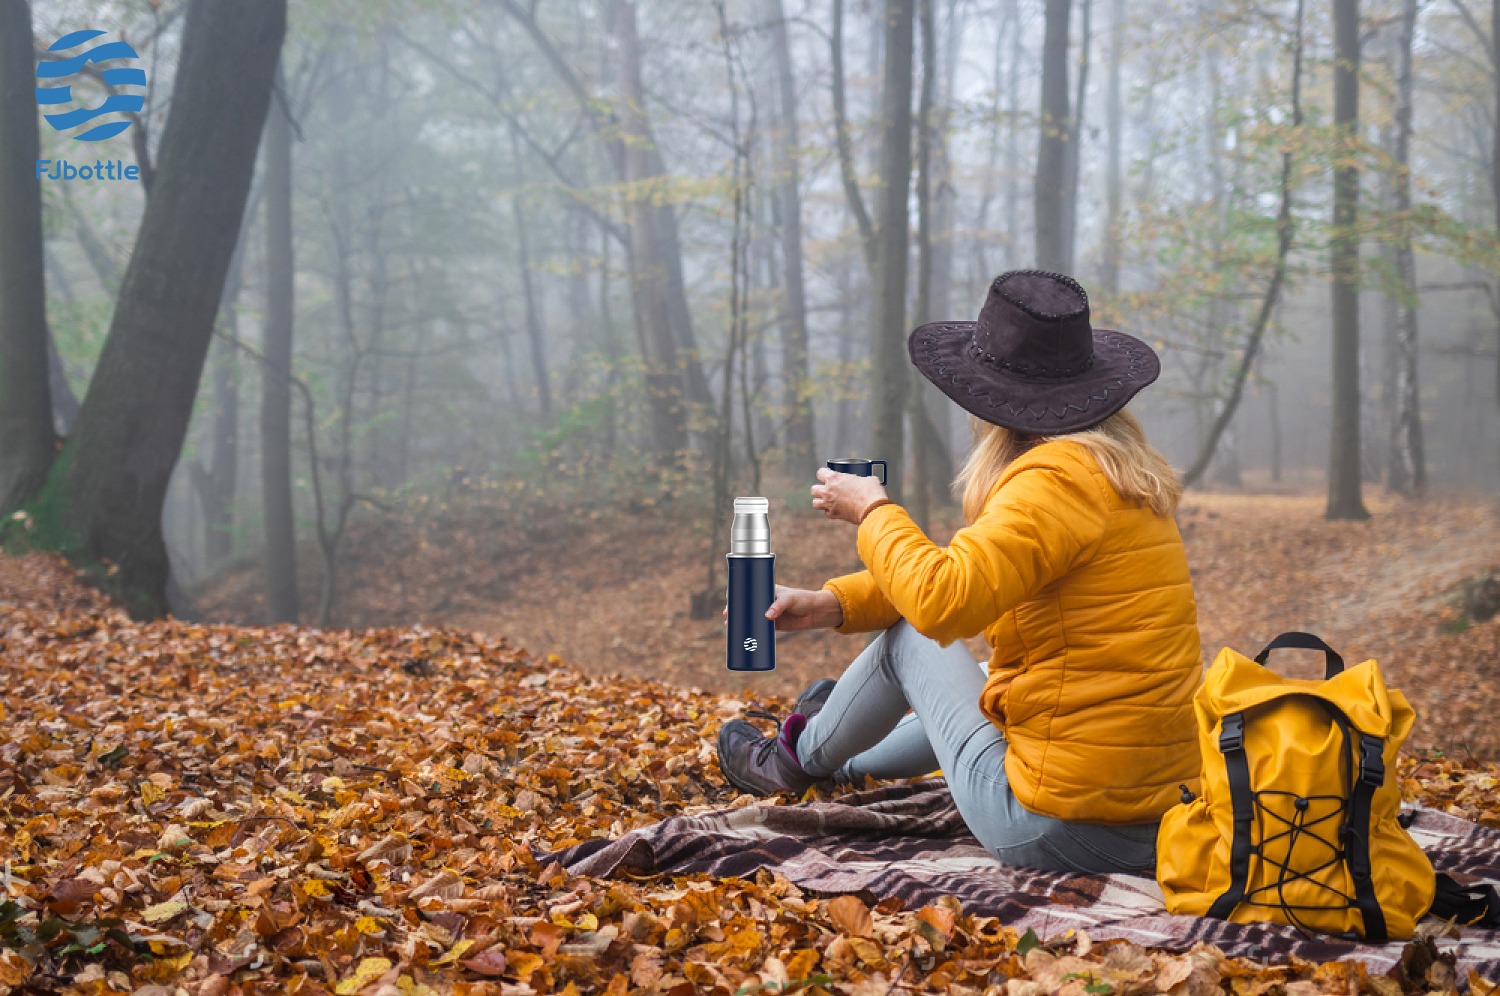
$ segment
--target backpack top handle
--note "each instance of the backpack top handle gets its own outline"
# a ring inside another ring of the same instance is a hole
[[[1341,673],[1345,666],[1343,658],[1320,638],[1310,633],[1293,631],[1282,633],[1271,641],[1254,659],[1258,664],[1266,665],[1271,652],[1278,649],[1296,649],[1319,650],[1324,652],[1326,661],[1325,678],[1330,679]]]

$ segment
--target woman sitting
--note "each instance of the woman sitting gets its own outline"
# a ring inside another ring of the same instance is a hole
[[[1159,361],[1147,343],[1116,331],[1091,329],[1085,290],[1071,277],[1019,270],[995,279],[976,322],[935,323],[916,328],[908,341],[915,367],[973,417],[974,444],[958,479],[966,523],[946,548],[934,545],[875,479],[819,470],[811,501],[829,517],[857,525],[858,553],[867,570],[828,581],[819,591],[782,588],[767,614],[782,631],[832,627],[842,634],[883,630],[836,681],[815,681],[769,739],[744,719],[725,724],[718,738],[719,763],[730,784],[751,793],[802,792],[817,781],[913,777],[941,768],[968,829],[1002,862],[1052,871],[1152,873],[1157,821],[1199,777],[1191,700],[1202,670],[1195,604],[1184,547],[1173,517],[1181,486],[1176,475],[1123,405],[1159,374]],[[987,675],[958,641],[982,633],[993,648]]]

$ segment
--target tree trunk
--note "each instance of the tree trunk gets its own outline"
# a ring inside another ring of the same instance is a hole
[[[0,144],[0,517],[29,502],[45,486],[53,461],[56,446],[49,376],[41,191],[35,167],[39,152],[31,11],[26,0],[0,0],[0,133],[6,137]]]
[[[1083,137],[1083,126],[1085,117],[1092,36],[1092,0],[1081,0],[1082,8],[1081,42],[1079,56],[1079,75],[1074,105],[1070,113],[1065,160],[1065,179],[1063,201],[1063,237],[1065,266],[1063,272],[1073,274],[1076,263],[1077,213],[1078,209]]]
[[[888,490],[894,500],[900,501],[904,448],[903,430],[907,384],[907,272],[910,235],[908,205],[912,165],[911,147],[915,0],[885,0],[885,64],[882,96],[881,183],[878,216],[877,253],[878,267],[872,349],[873,448],[875,457],[887,460],[895,470],[890,475]]]
[[[1396,274],[1401,284],[1395,307],[1394,406],[1388,480],[1391,490],[1407,496],[1419,495],[1427,488],[1418,384],[1418,304],[1414,254],[1411,236],[1411,183],[1409,153],[1413,107],[1412,55],[1418,9],[1417,0],[1403,0],[1395,84],[1394,133],[1394,175],[1392,179],[1392,211],[1396,221],[1394,256]]]
[[[293,232],[292,137],[284,88],[278,87],[278,98],[272,102],[266,129],[266,310],[263,335],[262,395],[260,416],[262,511],[265,531],[263,569],[266,623],[297,622],[299,611],[295,515],[292,487],[291,420],[295,266]]]
[[[952,160],[948,143],[963,27],[962,5],[956,0],[949,0],[948,19],[939,62],[942,75],[931,131],[932,151],[932,261],[930,273],[929,313],[934,321],[951,317],[954,276],[957,191],[952,179]],[[940,428],[946,441],[951,441],[951,432]]]
[[[928,317],[922,320],[945,320],[953,316],[952,301],[957,191],[953,183],[948,141],[963,25],[963,5],[956,0],[949,0],[947,24],[939,61],[943,79],[939,89],[932,130],[932,239]],[[925,378],[914,378],[924,401],[928,419],[940,445],[937,454],[939,461],[932,470],[934,486],[933,500],[944,505],[952,504],[951,481],[954,460],[953,403]]]
[[[161,521],[164,496],[183,442],[246,201],[286,20],[286,1],[192,0],[187,13],[173,103],[161,140],[156,168],[159,181],[148,201],[108,335],[75,428],[48,481],[46,495],[51,541],[80,565],[97,571],[102,582],[137,617],[154,617],[164,612],[169,568]]]
[[[1333,228],[1331,239],[1333,346],[1332,413],[1326,517],[1330,519],[1366,519],[1369,515],[1362,501],[1361,448],[1361,405],[1359,359],[1359,242],[1357,232],[1359,170],[1355,158],[1358,139],[1359,39],[1359,0],[1334,0],[1334,122],[1337,139],[1335,154]]]
[[[240,403],[238,358],[235,346],[221,341],[211,347],[212,417],[210,462],[206,468],[200,461],[192,464],[192,478],[202,512],[204,543],[204,559],[211,568],[228,559],[233,550],[234,502],[237,484]],[[242,224],[241,237],[232,258],[220,309],[222,323],[235,343],[240,339],[237,303],[242,284],[244,237],[249,227],[248,220]]]
[[[767,0],[771,44],[776,76],[779,118],[772,132],[772,151],[776,181],[776,199],[781,249],[783,295],[778,316],[781,331],[785,457],[788,472],[804,476],[817,463],[811,394],[809,387],[809,359],[802,240],[796,79],[790,53],[788,32],[782,0]]]
[[[1123,143],[1123,110],[1122,59],[1125,40],[1126,12],[1124,0],[1112,0],[1112,17],[1106,121],[1108,147],[1106,181],[1106,213],[1101,268],[1101,285],[1107,294],[1112,296],[1119,294],[1122,247],[1123,181],[1122,147]]]
[[[668,306],[680,354],[679,365],[686,397],[703,412],[706,426],[712,422],[716,404],[701,358],[686,293],[686,286],[682,265],[682,253],[676,209],[668,202],[657,207],[659,222],[657,226],[657,256],[664,261],[667,274]],[[657,176],[665,177],[669,175],[658,149],[653,143],[646,151],[646,156]],[[706,441],[712,434],[706,431],[700,434]]]
[[[914,324],[938,320],[933,303],[936,274],[937,248],[934,243],[934,171],[941,157],[939,150],[942,143],[937,108],[938,66],[935,0],[920,0],[923,70],[918,119],[918,177],[917,181],[918,239],[917,289]],[[953,470],[947,442],[932,416],[930,395],[934,393],[945,408],[950,402],[923,378],[917,378],[909,400],[915,473],[911,506],[914,520],[925,530],[930,525],[931,507],[944,502]]]
[[[936,38],[934,0],[919,0],[918,9],[922,50],[922,74],[917,121],[917,246],[918,250],[915,322],[926,322],[931,312],[932,250],[932,220],[933,108],[937,78]],[[909,504],[914,521],[924,530],[929,527],[932,486],[932,452],[921,430],[929,421],[924,403],[923,378],[917,378],[909,397],[913,445],[913,487]]]
[[[664,279],[665,310],[675,345],[675,363],[671,368],[681,380],[686,399],[703,411],[710,425],[716,404],[699,356],[682,267],[682,254],[676,210],[663,192],[653,197],[649,192],[641,200],[653,202],[651,223],[642,244],[649,246],[648,265]],[[621,44],[620,81],[626,140],[623,159],[627,169],[626,183],[670,177],[647,114],[634,0],[619,0],[617,11],[617,38]],[[711,439],[711,432],[704,432],[703,439]]]
[[[1268,402],[1268,413],[1270,425],[1270,443],[1271,479],[1274,484],[1282,482],[1283,464],[1281,426],[1278,389],[1275,382],[1269,382],[1267,386]]]
[[[1007,146],[1011,155],[1019,159],[1021,146],[1020,136],[1021,120],[1021,67],[1023,52],[1021,13],[1022,0],[1012,0],[1007,9],[1011,22],[1011,41],[1007,72],[1008,80]],[[1018,267],[1023,254],[1020,238],[1021,170],[1018,163],[1014,163],[1007,169],[1006,196],[1006,268]],[[985,274],[986,286],[978,295],[981,299],[987,292],[989,274]]]
[[[853,429],[856,399],[848,375],[855,356],[856,334],[854,324],[853,279],[852,265],[839,266],[837,275],[839,311],[838,332],[838,383],[833,450],[835,454],[851,454],[854,449]]]
[[[529,349],[533,372],[538,388],[543,424],[550,427],[552,423],[552,399],[544,346],[546,336],[539,304],[533,283],[527,222],[521,200],[521,193],[518,189],[511,194],[512,213],[517,237]],[[513,165],[518,186],[525,176],[516,129],[510,128],[510,140]]]
[[[1067,192],[1067,144],[1070,120],[1068,75],[1069,21],[1072,0],[1046,0],[1038,153],[1034,185],[1036,254],[1035,265],[1043,270],[1064,272],[1068,270],[1065,199]]]
[[[54,431],[59,438],[64,439],[70,435],[79,410],[79,402],[68,379],[62,358],[56,346],[55,338],[49,330],[47,338],[48,375],[53,415]]]
[[[856,168],[847,118],[845,77],[843,59],[843,0],[833,0],[830,49],[832,105],[835,135],[835,145],[840,167],[840,176],[847,204],[855,220],[863,256],[869,271],[873,274],[878,268],[878,252],[874,221],[870,218],[858,186]]]
[[[634,2],[621,0],[616,3],[613,31],[618,47],[618,83],[621,95],[622,167],[624,182],[638,189],[629,205],[630,280],[636,320],[645,351],[647,396],[652,420],[652,442],[660,462],[671,463],[686,445],[687,420],[684,408],[684,386],[671,300],[671,274],[661,254],[664,240],[659,228],[671,208],[654,205],[649,191],[639,189],[663,174],[656,166],[655,142],[645,110]]]

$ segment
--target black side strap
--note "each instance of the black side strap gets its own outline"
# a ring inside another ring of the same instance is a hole
[[[1436,891],[1430,914],[1444,920],[1453,920],[1462,925],[1493,929],[1500,927],[1500,897],[1494,885],[1481,884],[1465,888],[1448,875],[1440,873],[1436,875]]]
[[[1234,833],[1231,848],[1229,888],[1218,897],[1207,912],[1206,916],[1226,920],[1245,897],[1252,846],[1251,836],[1254,818],[1254,802],[1247,755],[1244,746],[1244,712],[1223,716],[1218,747],[1224,755],[1232,805]]]
[[[1320,650],[1325,653],[1325,677],[1330,679],[1342,672],[1345,666],[1343,658],[1319,637],[1309,633],[1293,631],[1282,633],[1270,642],[1254,659],[1259,664],[1266,665],[1272,651],[1279,649],[1297,649]]]
[[[1384,783],[1385,773],[1382,755],[1384,743],[1383,738],[1361,732],[1359,744],[1359,770],[1351,792],[1346,848],[1347,862],[1353,882],[1356,904],[1360,911],[1364,927],[1363,939],[1368,942],[1384,942],[1387,938],[1385,918],[1374,889],[1369,844],[1371,829],[1371,806],[1374,793]]]

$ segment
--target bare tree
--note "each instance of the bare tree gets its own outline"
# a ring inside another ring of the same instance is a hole
[[[1418,0],[1403,0],[1396,60],[1391,208],[1395,224],[1393,255],[1399,287],[1395,302],[1393,412],[1387,482],[1393,491],[1405,495],[1420,495],[1427,486],[1418,384],[1418,349],[1417,286],[1411,232],[1411,181],[1409,155],[1413,108],[1413,84],[1412,57],[1418,12]]]
[[[830,52],[832,102],[836,150],[840,168],[840,176],[847,204],[855,220],[862,252],[868,269],[873,273],[878,269],[878,255],[875,225],[865,205],[858,183],[847,112],[847,97],[844,66],[844,31],[843,0],[833,0]]]
[[[906,288],[910,236],[908,204],[912,167],[911,150],[915,0],[885,0],[885,64],[882,95],[881,170],[877,242],[877,272],[872,350],[873,451],[895,467],[902,467],[904,448],[903,430],[908,377]],[[893,499],[901,500],[901,473],[892,474],[888,487]]]
[[[222,343],[211,347],[209,358],[212,415],[208,461],[196,458],[188,467],[202,514],[205,558],[210,567],[220,565],[233,552],[234,500],[238,478],[240,406],[238,357],[231,345]],[[256,208],[252,198],[228,272],[219,320],[233,341],[239,339],[238,299],[243,283],[244,252],[246,239]]]
[[[266,260],[262,382],[260,414],[261,456],[261,495],[264,535],[263,578],[266,623],[297,622],[299,602],[291,440],[292,371],[295,313],[295,247],[293,232],[292,124],[283,74],[267,117],[265,144],[265,214]]]
[[[1085,116],[1090,68],[1090,52],[1092,41],[1092,0],[1080,0],[1082,8],[1081,41],[1078,58],[1079,71],[1075,97],[1070,114],[1065,149],[1065,165],[1063,206],[1064,272],[1072,273],[1076,264],[1077,215],[1079,199]]]
[[[1362,501],[1361,446],[1361,398],[1359,378],[1359,241],[1357,230],[1359,171],[1356,159],[1360,61],[1359,0],[1334,0],[1334,121],[1337,138],[1334,177],[1333,232],[1331,238],[1333,349],[1333,403],[1329,461],[1327,518],[1334,519],[1366,519],[1369,515]]]
[[[1123,184],[1122,147],[1123,143],[1123,97],[1122,74],[1123,52],[1126,35],[1126,10],[1124,0],[1111,0],[1112,17],[1106,119],[1108,152],[1106,171],[1106,211],[1103,249],[1101,263],[1101,284],[1109,295],[1119,294],[1122,246]]]
[[[515,225],[529,349],[533,375],[538,386],[542,418],[548,425],[552,421],[553,409],[550,379],[544,348],[545,332],[540,304],[534,283],[528,225],[520,189],[511,192],[512,219]],[[525,173],[516,129],[512,126],[509,130],[512,161],[518,185],[522,183]]]
[[[1038,153],[1034,184],[1036,265],[1045,270],[1065,272],[1070,268],[1066,231],[1067,164],[1070,123],[1068,73],[1069,23],[1072,0],[1046,0]]]
[[[923,61],[917,128],[918,146],[917,159],[918,253],[915,322],[935,320],[938,313],[933,302],[938,250],[934,243],[935,213],[935,184],[943,181],[934,176],[943,157],[938,88],[938,55],[935,0],[919,0]],[[932,504],[944,502],[950,493],[946,484],[954,474],[947,440],[934,423],[931,405],[943,411],[950,402],[924,379],[916,379],[909,398],[914,454],[914,485],[910,503],[914,520],[925,529],[929,525]]]
[[[778,319],[781,331],[783,366],[783,409],[785,421],[785,464],[791,472],[804,474],[816,463],[812,399],[809,386],[807,313],[802,241],[797,87],[791,55],[783,0],[766,0],[775,73],[778,118],[770,134],[776,181],[773,205],[781,249],[783,296],[779,302]]]

